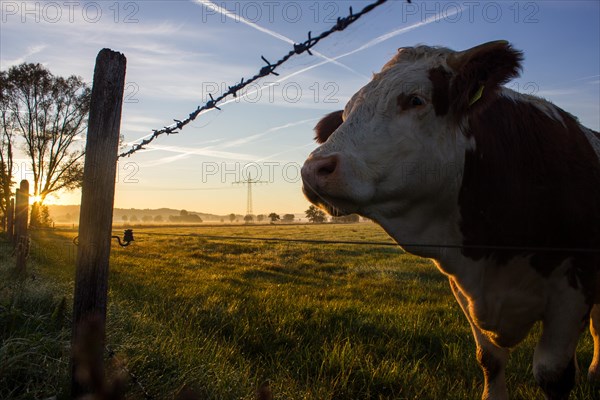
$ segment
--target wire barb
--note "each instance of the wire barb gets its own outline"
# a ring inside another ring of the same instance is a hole
[[[278,76],[280,75],[274,70],[289,60],[292,56],[301,54],[305,52],[312,56],[310,49],[316,45],[320,40],[325,38],[334,32],[343,30],[363,15],[386,2],[388,0],[379,0],[366,6],[359,13],[354,14],[351,6],[348,17],[338,18],[336,24],[328,30],[313,38],[310,31],[308,33],[308,39],[301,43],[293,43],[293,49],[275,63],[271,63],[263,56],[260,57],[267,65],[263,66],[256,75],[247,80],[241,79],[240,83],[228,87],[228,90],[216,98],[209,94],[210,99],[204,106],[198,106],[196,110],[189,114],[188,118],[181,120],[174,119],[177,125],[169,127],[164,127],[159,130],[154,130],[151,136],[132,146],[129,150],[122,152],[118,157],[129,157],[137,151],[141,150],[159,136],[165,133],[168,135],[179,133],[176,129],[180,130],[196,118],[202,112],[213,108],[221,110],[218,106],[219,103],[229,96],[237,97],[238,92],[250,84],[261,78],[271,74]]]
[[[278,76],[280,75],[274,71],[277,66],[272,64],[263,56],[261,56],[261,58],[267,65],[260,69],[259,75],[264,76],[271,74]]]
[[[206,106],[204,106],[208,109],[213,108],[217,108],[215,109],[221,110],[216,104],[216,102],[212,95],[212,94],[209,93],[209,96],[211,100],[207,102]]]

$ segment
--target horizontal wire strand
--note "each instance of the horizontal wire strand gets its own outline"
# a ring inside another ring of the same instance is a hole
[[[453,244],[408,243],[399,244],[394,242],[372,241],[343,241],[316,239],[298,239],[290,238],[260,237],[225,235],[184,234],[171,233],[149,232],[140,232],[135,235],[165,236],[186,237],[215,240],[233,240],[256,241],[279,242],[305,243],[310,244],[333,244],[356,245],[379,246],[416,247],[431,248],[488,250],[505,251],[540,252],[586,253],[600,253],[600,249],[592,248],[549,247],[523,246],[480,245],[470,244],[457,245]]]

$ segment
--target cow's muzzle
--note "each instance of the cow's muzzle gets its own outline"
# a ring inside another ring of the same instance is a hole
[[[343,200],[343,188],[345,184],[342,176],[341,167],[341,158],[339,153],[333,153],[325,155],[311,155],[306,161],[301,171],[303,182],[303,191],[308,200],[314,204],[326,209],[331,215],[342,215],[348,213],[345,209],[349,206],[348,202]]]

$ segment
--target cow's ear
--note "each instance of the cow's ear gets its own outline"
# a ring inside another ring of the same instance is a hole
[[[321,144],[325,142],[331,135],[343,122],[342,115],[344,111],[340,110],[331,113],[322,118],[314,128],[315,132],[315,139],[317,143]]]
[[[486,43],[464,51],[451,54],[447,60],[448,66],[453,70],[454,74],[450,88],[451,107],[456,114],[461,115],[478,109],[482,110],[497,93],[501,85],[518,76],[523,58],[522,52],[516,50],[506,41],[496,41]]]

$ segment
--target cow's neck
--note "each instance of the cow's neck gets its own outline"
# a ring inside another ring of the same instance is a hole
[[[458,226],[459,212],[457,206],[449,208],[439,206],[442,201],[430,204],[421,204],[417,207],[410,207],[403,211],[393,214],[375,214],[369,216],[382,226],[385,231],[407,252],[420,256],[434,259],[444,264],[448,257],[455,258],[456,246],[461,246],[462,238]],[[454,269],[444,272],[455,273]],[[451,204],[456,204],[456,200],[452,200]],[[448,194],[450,198],[455,196]]]

